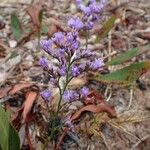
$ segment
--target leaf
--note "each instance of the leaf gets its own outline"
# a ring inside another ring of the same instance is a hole
[[[138,55],[148,50],[147,48],[149,48],[150,46],[150,45],[148,45],[144,47],[146,49],[143,50],[138,49],[140,48],[134,48],[122,54],[121,54],[118,56],[114,58],[110,61],[105,64],[108,65],[117,65],[125,62]]]
[[[20,144],[19,137],[16,131],[10,123],[9,116],[9,114],[3,109],[1,105],[0,106],[0,145],[2,149],[3,150],[19,150],[20,148]]]
[[[29,15],[31,19],[31,20],[35,26],[39,28],[40,27],[43,15],[43,13],[41,5],[37,5],[33,6],[29,6],[31,7],[27,8],[27,12]]]
[[[33,85],[29,83],[23,83],[21,84],[16,84],[9,93],[11,95],[16,93],[25,88],[30,87]]]
[[[81,114],[85,111],[89,111],[94,113],[98,113],[105,112],[109,114],[111,118],[112,117],[116,117],[116,111],[111,107],[107,104],[103,102],[97,105],[91,104],[93,105],[88,105],[80,109],[71,117],[71,121],[72,121],[80,117]]]
[[[18,92],[24,89],[25,88],[31,87],[33,85],[29,83],[23,83],[21,84],[17,84],[12,87],[8,87],[2,88],[0,90],[0,98],[2,98],[8,95],[12,95],[17,93]]]
[[[11,88],[12,87],[8,87],[4,88],[1,88],[0,91],[0,99],[6,96],[10,90]]]
[[[15,12],[14,11],[11,15],[11,26],[13,34],[18,41],[21,37],[22,35],[22,33],[21,24]]]
[[[43,9],[41,9],[39,13],[39,16],[38,16],[40,24],[42,23],[43,17]]]
[[[131,64],[131,65],[124,68],[118,70],[114,72],[104,75],[98,75],[92,78],[93,79],[97,81],[99,81],[109,83],[118,83],[126,85],[130,85],[133,81],[137,80],[143,73],[147,72],[150,68],[150,61],[146,61],[144,62],[137,63]]]
[[[6,112],[5,111],[0,104],[0,145],[2,149],[3,150],[8,150],[9,146],[9,140],[8,142],[9,136],[9,120],[8,122],[9,118],[9,114]]]
[[[12,125],[10,123],[9,128],[9,150],[20,150],[20,140],[18,134]]]
[[[102,28],[101,33],[98,33],[96,40],[96,43],[100,43],[98,42],[105,37],[106,37],[109,32],[113,27],[117,18],[117,16],[113,15],[109,18],[109,20],[105,22]]]
[[[31,91],[26,94],[26,99],[24,103],[23,116],[23,123],[26,119],[27,115],[31,109],[33,105],[33,104],[35,101],[38,94],[36,93],[38,92]]]

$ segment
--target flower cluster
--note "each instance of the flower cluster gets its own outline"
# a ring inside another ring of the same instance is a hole
[[[88,22],[88,30],[89,28],[90,30],[93,25],[94,18],[97,18],[99,13],[101,13],[103,8],[106,4],[106,0],[101,0],[99,3],[94,0],[89,0],[87,6],[83,5],[82,1],[81,0],[77,0],[77,5],[82,12],[84,13],[84,16],[81,20],[80,18],[75,16],[69,19],[68,24],[70,28],[70,32],[56,32],[50,39],[46,39],[41,41],[41,46],[44,51],[49,55],[51,59],[49,61],[45,56],[41,57],[39,63],[42,68],[49,73],[50,79],[50,83],[59,88],[60,96],[60,101],[63,99],[68,102],[85,98],[88,94],[89,93],[89,89],[85,87],[84,87],[77,92],[72,90],[68,89],[68,85],[71,80],[75,77],[76,77],[82,74],[80,73],[91,71],[97,71],[101,70],[104,64],[103,60],[96,55],[97,54],[88,49],[81,49],[80,47],[80,43],[79,34],[80,30],[84,30]],[[46,90],[41,93],[41,94],[43,98],[44,98],[46,102],[50,100],[52,96],[51,92],[47,90]],[[61,83],[63,83],[63,87],[62,85]]]
[[[78,7],[83,14],[84,15],[83,20],[85,23],[85,29],[89,30],[93,28],[94,22],[95,21],[99,19],[100,18],[104,8],[106,5],[108,0],[100,0],[100,2],[98,2],[95,0],[89,0],[87,3],[87,5],[84,5],[83,0],[76,0],[76,3]]]

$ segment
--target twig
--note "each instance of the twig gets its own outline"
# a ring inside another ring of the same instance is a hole
[[[148,138],[150,137],[150,135],[147,135],[145,136],[136,143],[134,144],[130,150],[134,150],[137,146]]]
[[[131,85],[130,90],[130,96],[129,103],[127,107],[127,110],[129,110],[132,104],[133,98],[133,87]]]

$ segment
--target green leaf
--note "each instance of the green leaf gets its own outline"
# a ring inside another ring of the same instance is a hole
[[[9,136],[9,120],[8,122],[9,118],[9,114],[6,112],[5,111],[0,104],[0,143],[2,150],[8,150],[8,145],[9,147],[8,143],[9,144],[8,140]]]
[[[20,148],[20,142],[19,137],[16,131],[10,123],[9,113],[4,110],[0,104],[0,149],[5,150],[19,150]]]
[[[147,48],[150,48],[150,45],[148,45],[144,47],[145,49],[141,51],[139,48],[134,48],[124,53],[117,56],[110,61],[106,63],[107,67],[109,65],[116,65],[121,64],[127,61],[140,54],[148,50]]]
[[[95,79],[93,80],[109,83],[117,83],[125,85],[129,85],[133,83],[133,81],[136,81],[143,73],[147,72],[150,68],[150,61],[147,61],[143,62],[132,64],[131,65],[116,71],[105,75],[98,75],[91,79]]]
[[[41,34],[45,34],[44,35],[48,33],[48,29],[49,30],[47,26],[42,26],[41,30]]]
[[[11,15],[11,26],[13,34],[18,41],[21,37],[22,35],[22,33],[21,24],[15,12],[14,11]]]
[[[38,16],[40,24],[42,23],[43,17],[43,9],[41,9],[39,13],[39,16]]]
[[[107,36],[109,32],[114,26],[115,22],[117,18],[115,15],[112,15],[109,19],[109,20],[105,22],[102,28],[102,32],[99,34],[98,34],[95,42],[98,43],[99,43],[101,39]]]
[[[10,123],[9,130],[9,150],[19,150],[20,148],[20,142],[19,137],[16,131],[12,125]]]

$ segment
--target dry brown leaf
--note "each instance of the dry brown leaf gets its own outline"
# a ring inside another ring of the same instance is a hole
[[[22,117],[23,115],[23,123],[26,119],[27,115],[31,109],[33,105],[33,104],[35,101],[38,94],[37,92],[31,91],[27,93],[26,94],[26,99],[24,103],[24,107]]]
[[[12,87],[8,87],[4,88],[1,88],[0,91],[0,99],[6,96],[10,90],[11,88]]]
[[[36,5],[34,6],[29,6],[31,7],[27,8],[27,12],[29,15],[31,19],[31,20],[35,26],[40,27],[39,15],[41,10],[42,10],[42,9],[41,5]]]
[[[89,111],[95,113],[99,113],[104,112],[109,113],[107,114],[111,117],[116,117],[116,113],[115,109],[111,107],[107,104],[103,102],[104,103],[101,103],[97,105],[91,104],[93,105],[88,105],[84,107],[79,110],[71,117],[71,121],[72,121],[80,117],[81,114],[85,111]]]
[[[30,87],[33,85],[29,83],[23,83],[21,84],[17,84],[11,89],[13,90],[10,90],[9,94],[12,95],[25,88]]]

